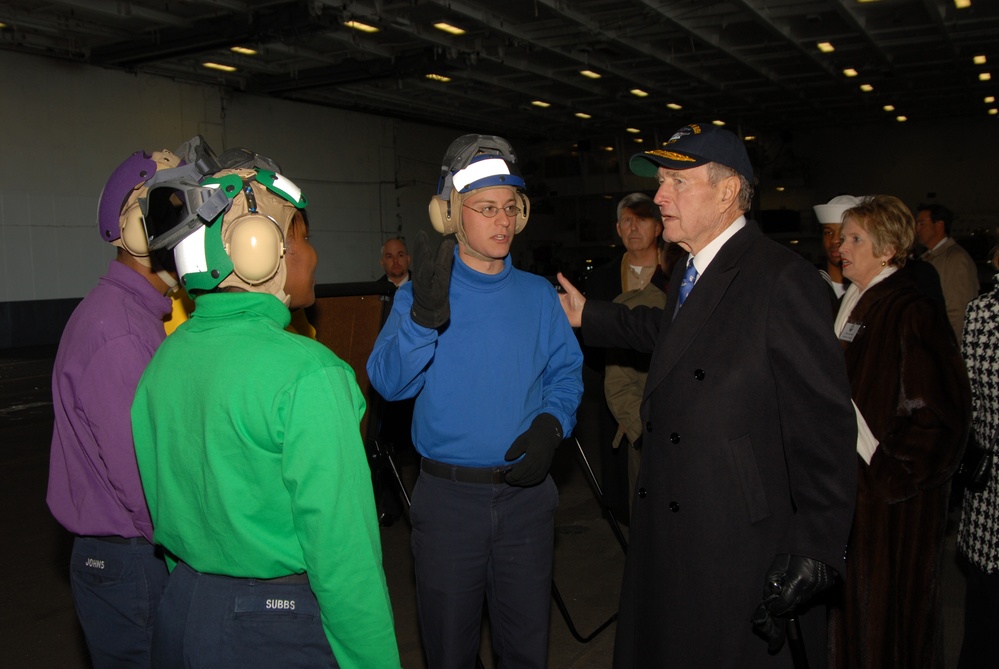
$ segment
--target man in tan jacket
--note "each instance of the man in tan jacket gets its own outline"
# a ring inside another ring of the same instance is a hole
[[[917,206],[915,234],[918,242],[928,250],[921,257],[932,264],[938,272],[944,295],[947,315],[958,341],[962,339],[963,324],[966,307],[971,300],[979,295],[979,282],[975,262],[966,251],[949,236],[954,214],[946,207],[938,204]]]

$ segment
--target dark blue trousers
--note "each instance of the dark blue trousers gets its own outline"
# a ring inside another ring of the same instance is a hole
[[[555,512],[559,501],[556,487],[550,476],[540,485],[525,489],[502,484],[456,482],[421,472],[413,493],[411,513],[419,616],[428,666],[432,669],[473,669],[480,644],[480,631],[484,601],[488,604],[491,638],[499,669],[544,668],[547,661]]]
[[[222,669],[327,668],[336,669],[337,665],[322,626],[318,603],[306,578],[302,577],[296,581],[247,579],[199,573],[181,562],[172,573],[158,612],[158,621],[153,640],[154,668],[159,669]]]
[[[151,646],[155,616],[168,576],[167,568],[159,552],[155,547],[140,539],[122,540],[120,544],[93,537],[75,537],[70,568],[70,579],[74,603],[95,669],[116,668],[149,668],[151,661]]]

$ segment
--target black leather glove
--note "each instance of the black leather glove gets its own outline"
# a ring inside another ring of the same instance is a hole
[[[752,622],[755,630],[768,641],[770,653],[776,653],[785,641],[787,618],[799,610],[814,596],[832,585],[836,577],[836,571],[824,563],[807,557],[779,553],[774,559],[766,575],[763,599],[753,615]]]
[[[524,455],[523,459],[516,463],[505,476],[507,483],[514,486],[529,487],[541,483],[547,475],[556,449],[563,439],[561,423],[549,413],[541,413],[533,421],[530,427],[516,439],[505,455],[505,460],[512,461]]]
[[[450,318],[449,289],[453,257],[453,250],[456,244],[456,239],[454,235],[445,236],[438,247],[435,260],[431,261],[426,231],[420,231],[415,240],[412,278],[414,301],[411,310],[411,317],[414,322],[425,327],[436,329],[445,324]]]

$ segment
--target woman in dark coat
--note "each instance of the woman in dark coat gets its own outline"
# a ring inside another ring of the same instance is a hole
[[[859,411],[857,506],[847,552],[847,566],[840,604],[834,607],[830,617],[830,666],[842,668],[943,668],[941,566],[951,476],[959,463],[970,418],[970,391],[964,363],[941,306],[920,292],[904,263],[914,235],[914,218],[897,198],[881,195],[869,197],[845,213],[841,249],[844,275],[853,282],[844,296],[835,326],[845,357],[854,401]]]

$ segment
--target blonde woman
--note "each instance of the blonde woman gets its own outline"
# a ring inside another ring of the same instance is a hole
[[[831,667],[942,668],[941,563],[951,476],[959,462],[969,421],[970,397],[964,364],[942,306],[919,290],[905,262],[914,234],[914,218],[906,206],[894,196],[876,195],[845,211],[840,248],[844,276],[850,280],[834,326],[844,352],[853,400],[859,411],[862,438],[858,440],[858,488],[854,523],[847,549],[846,572],[840,600],[830,615]]]

